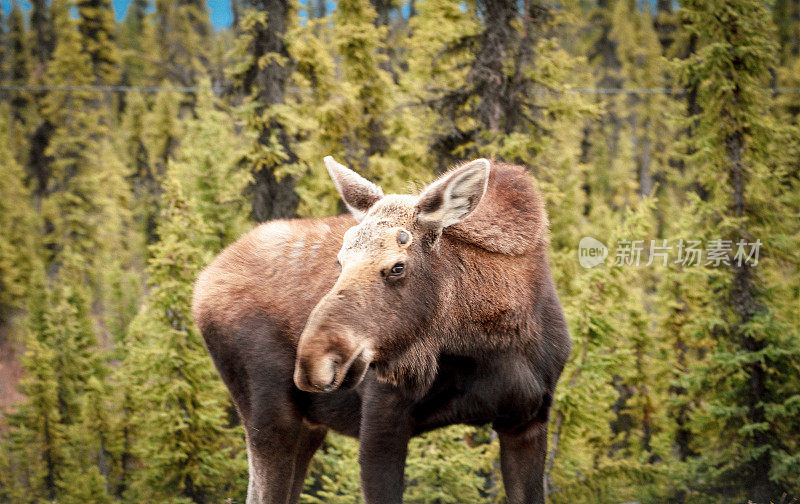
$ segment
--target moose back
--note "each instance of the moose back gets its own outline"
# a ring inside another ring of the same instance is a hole
[[[193,299],[194,316],[217,368],[229,390],[245,428],[250,474],[247,504],[297,504],[309,462],[329,430],[358,438],[362,493],[366,504],[402,504],[407,443],[411,437],[453,423],[492,424],[500,440],[500,463],[509,504],[543,503],[548,414],[557,381],[571,349],[567,328],[548,265],[548,223],[542,200],[523,168],[479,159],[450,170],[418,195],[384,195],[380,188],[328,157],[324,162],[351,216],[270,222],[260,225],[223,251],[198,278]]]

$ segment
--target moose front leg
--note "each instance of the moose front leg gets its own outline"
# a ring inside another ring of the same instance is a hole
[[[379,393],[374,389],[365,394],[362,410],[362,417],[359,438],[359,462],[361,470],[361,483],[365,504],[402,504],[404,485],[404,472],[408,443],[411,436],[411,419],[410,412],[399,396],[395,396],[387,384],[374,384],[385,392]]]
[[[508,504],[544,504],[545,500],[544,481],[544,473],[547,439],[547,421],[537,421],[530,424],[521,430],[505,431],[499,431],[501,468]]]

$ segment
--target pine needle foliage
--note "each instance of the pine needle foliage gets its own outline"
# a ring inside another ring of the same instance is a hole
[[[197,118],[189,121],[183,146],[175,161],[169,163],[163,184],[164,205],[156,231],[159,240],[151,246],[148,267],[149,291],[129,330],[126,370],[136,387],[133,392],[134,426],[137,436],[134,452],[142,465],[130,490],[132,498],[157,500],[161,502],[213,502],[228,498],[241,498],[243,473],[246,469],[241,429],[229,426],[229,400],[208,355],[200,334],[190,317],[193,281],[215,252],[235,235],[237,228],[229,228],[243,216],[240,194],[249,178],[237,171],[235,150],[224,150],[226,133],[229,149],[233,138],[224,127],[223,115],[217,111],[210,93],[206,92],[198,102]],[[211,227],[205,223],[216,222],[210,214],[224,213],[227,206],[226,228]],[[211,147],[212,137],[223,148]],[[184,187],[192,189],[191,197],[184,192]]]
[[[550,217],[550,264],[574,343],[551,410],[546,478],[549,503],[650,503],[789,502],[800,495],[800,334],[800,161],[800,9],[796,0],[655,0],[373,0],[312,1],[234,0],[232,27],[212,27],[206,1],[133,0],[118,23],[110,0],[32,0],[4,3],[0,25],[0,503],[242,502],[246,499],[247,467],[239,421],[188,312],[193,281],[207,261],[257,222],[276,218],[329,216],[345,210],[321,160],[331,154],[391,193],[412,193],[456,163],[478,156],[525,165],[538,186]],[[412,440],[407,461],[405,502],[501,504],[505,499],[498,461],[499,442],[489,427],[450,426]],[[306,503],[361,503],[357,441],[331,433],[312,462],[301,500]],[[602,266],[583,268],[577,256],[582,237],[596,238],[609,249]],[[617,262],[620,245],[641,239],[639,265]],[[759,241],[759,257],[736,263],[738,243]],[[690,241],[702,244],[699,263],[682,262],[680,252]],[[710,243],[732,245],[716,264],[707,260]],[[651,243],[670,249],[665,262],[650,249]],[[122,93],[90,88],[96,86],[135,86]]]

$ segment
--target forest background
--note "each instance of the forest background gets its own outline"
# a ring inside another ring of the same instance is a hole
[[[2,11],[0,42],[0,503],[244,502],[248,477],[242,430],[188,312],[193,279],[216,253],[255,223],[276,218],[332,215],[344,210],[320,160],[331,154],[391,192],[412,191],[462,159],[489,157],[526,165],[545,197],[551,221],[552,267],[575,345],[552,408],[546,482],[551,503],[654,503],[787,502],[800,495],[800,125],[800,1],[468,0],[240,0],[232,2],[233,26],[214,31],[202,0],[134,0],[117,23],[110,0],[33,0]],[[406,471],[408,503],[492,503],[504,500],[497,459],[498,443],[489,428],[454,426],[413,440]],[[360,503],[356,442],[331,434],[310,467],[303,503]],[[588,235],[610,247],[604,265],[584,269],[578,258],[579,241]]]

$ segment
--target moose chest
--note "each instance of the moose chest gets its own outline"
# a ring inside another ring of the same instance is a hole
[[[547,391],[530,363],[516,355],[501,354],[488,356],[482,359],[447,355],[440,357],[437,375],[430,389],[421,399],[413,400],[398,394],[394,388],[378,381],[373,372],[369,373],[362,384],[355,389],[308,397],[306,416],[314,423],[319,423],[346,435],[357,437],[360,430],[377,408],[388,413],[388,420],[408,417],[415,436],[451,424],[465,424],[480,425],[490,423],[508,428],[527,424],[538,417],[547,402]]]
[[[545,393],[544,388],[529,362],[517,355],[500,354],[490,355],[480,359],[445,355],[440,358],[437,377],[428,393],[410,409],[416,434],[452,424],[474,424],[499,423],[503,425],[527,424],[537,416],[542,405]]]

